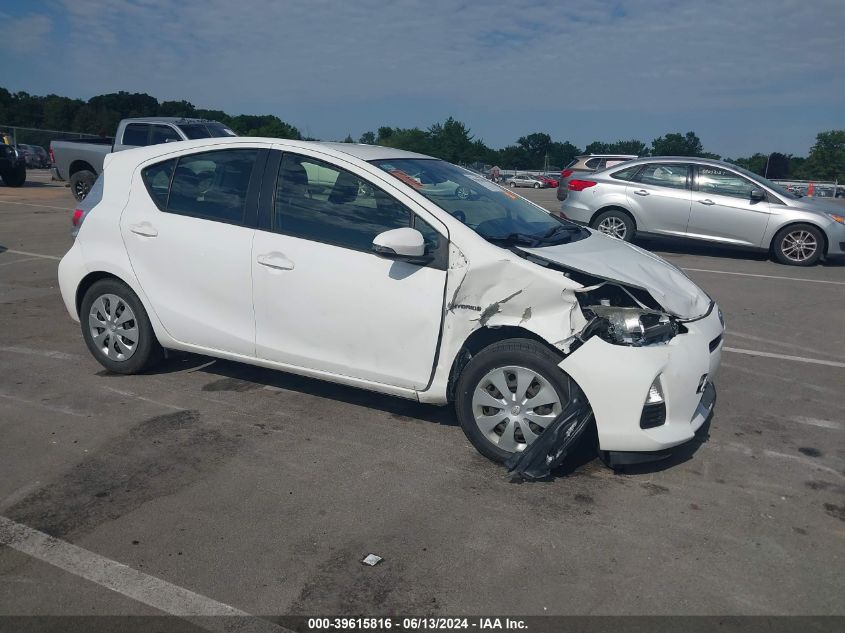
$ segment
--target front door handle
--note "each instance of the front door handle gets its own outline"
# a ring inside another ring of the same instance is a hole
[[[705,205],[710,206],[715,204],[715,202],[708,198],[708,199],[699,200],[698,202],[701,204]]]
[[[146,237],[157,237],[158,233],[157,229],[148,222],[141,222],[141,223],[130,225],[130,231],[138,235]]]
[[[257,257],[257,262],[261,265],[278,270],[294,270],[294,263],[281,253],[277,252],[271,252],[273,253],[262,254]]]
[[[634,191],[635,194],[642,196],[648,196],[649,194],[649,192],[643,189],[638,190]]]

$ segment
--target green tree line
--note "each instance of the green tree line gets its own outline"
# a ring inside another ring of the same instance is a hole
[[[427,154],[460,164],[498,166],[507,169],[539,170],[546,166],[553,170],[565,167],[576,155],[593,153],[614,154],[693,156],[719,158],[717,154],[705,151],[698,136],[693,131],[668,133],[647,143],[637,139],[620,140],[611,143],[595,141],[582,148],[567,140],[557,141],[545,132],[535,132],[518,138],[515,143],[500,149],[491,148],[473,134],[467,125],[450,117],[425,129],[384,127],[362,133],[357,142],[383,145]],[[274,115],[231,115],[223,111],[198,108],[188,101],[162,101],[143,93],[119,92],[95,96],[87,101],[54,95],[37,96],[22,92],[13,93],[0,86],[0,124],[112,136],[122,118],[145,116],[179,116],[214,119],[227,125],[240,135],[298,139],[305,138],[297,128]],[[806,158],[775,152],[771,154],[756,153],[748,157],[726,160],[773,179],[809,179],[845,181],[845,130],[833,130],[819,133]],[[349,134],[344,141],[355,142]]]

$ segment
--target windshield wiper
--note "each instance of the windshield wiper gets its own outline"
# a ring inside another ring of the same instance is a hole
[[[537,236],[520,233],[511,233],[503,237],[481,235],[489,242],[506,246],[519,244],[531,246],[535,246],[540,238]]]
[[[554,226],[544,233],[542,237],[536,238],[537,244],[562,243],[567,243],[571,241],[572,235],[580,233],[582,229],[578,225],[573,225],[559,224],[561,225]],[[564,233],[566,234],[564,240],[564,235],[560,235]]]

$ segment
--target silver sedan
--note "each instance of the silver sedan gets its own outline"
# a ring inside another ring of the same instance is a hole
[[[629,242],[637,235],[656,235],[704,241],[771,252],[778,261],[787,265],[807,266],[815,264],[825,255],[845,255],[845,207],[835,202],[796,195],[764,178],[735,165],[715,160],[685,157],[652,157],[634,160],[615,167],[569,181],[568,194],[560,209],[563,216]]]
[[[508,179],[506,184],[508,184],[511,188],[518,187],[523,187],[544,188],[549,185],[538,177],[526,174],[516,175]]]

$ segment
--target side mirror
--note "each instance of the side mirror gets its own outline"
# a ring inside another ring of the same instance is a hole
[[[389,259],[404,261],[411,263],[423,264],[431,259],[425,255],[424,238],[418,230],[407,227],[384,231],[375,237],[372,244],[372,251],[379,256]]]
[[[766,195],[764,191],[760,189],[752,189],[750,193],[750,198],[751,202],[760,202],[766,200]]]

